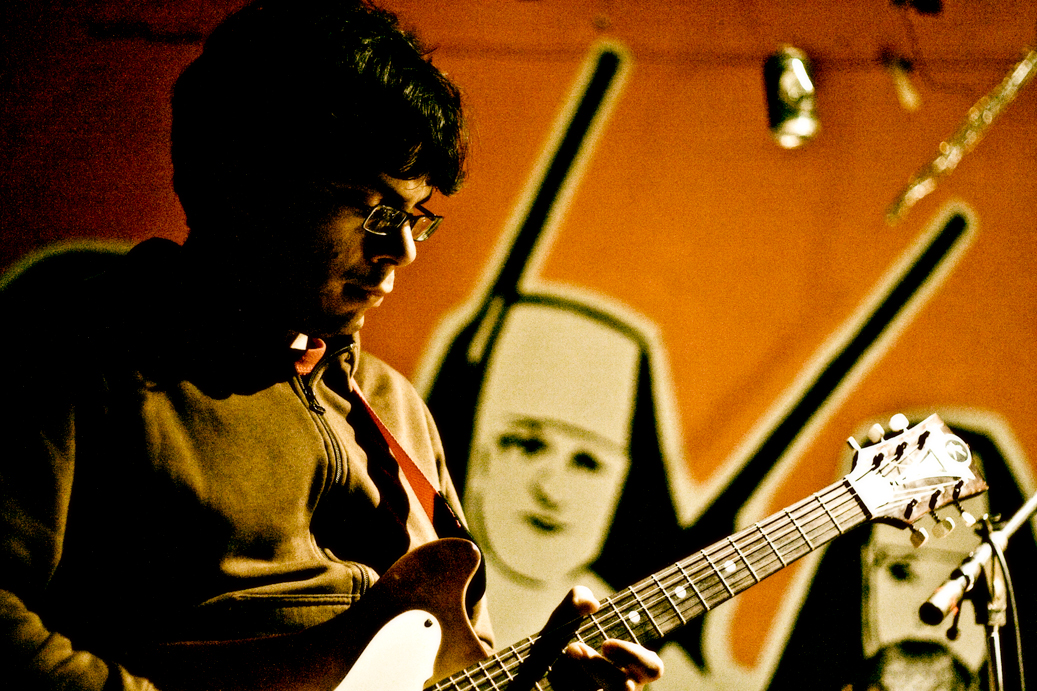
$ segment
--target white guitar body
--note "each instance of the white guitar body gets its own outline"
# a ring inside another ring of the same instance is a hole
[[[420,691],[433,674],[436,659],[442,639],[442,627],[432,614],[421,610],[411,610],[398,615],[378,631],[335,691]]]

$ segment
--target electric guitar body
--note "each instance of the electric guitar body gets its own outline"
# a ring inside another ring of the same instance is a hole
[[[393,565],[356,604],[334,619],[298,633],[238,640],[173,643],[154,649],[134,667],[164,691],[282,691],[419,691],[431,679],[438,679],[476,663],[489,653],[473,630],[465,609],[465,593],[482,557],[473,543],[452,537],[421,546]]]

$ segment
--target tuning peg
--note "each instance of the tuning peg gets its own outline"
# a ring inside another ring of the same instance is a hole
[[[861,447],[854,437],[850,436],[847,440],[847,444],[851,447],[850,448],[857,452],[863,451]]]
[[[960,503],[956,499],[954,503],[966,527],[970,527],[976,524],[977,520],[971,513],[964,509]]]
[[[938,539],[945,537],[952,532],[955,527],[955,523],[953,519],[949,517],[939,517],[934,512],[933,517],[936,522],[936,524],[933,529],[933,536]]]
[[[929,532],[924,528],[920,528],[912,527],[910,540],[912,545],[916,548],[922,547],[929,539]]]
[[[906,416],[901,413],[897,413],[890,418],[889,427],[892,432],[898,433],[902,432],[908,428],[909,422]]]
[[[875,423],[868,431],[868,437],[871,442],[876,443],[880,442],[883,438],[884,434],[884,429],[879,423]]]

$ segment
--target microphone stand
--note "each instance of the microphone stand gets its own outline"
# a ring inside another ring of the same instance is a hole
[[[971,592],[970,598],[973,602],[977,623],[985,626],[989,660],[988,669],[990,691],[1003,691],[1003,670],[1000,639],[1000,630],[1007,622],[1008,599],[1005,576],[1000,559],[993,558],[995,554],[1001,556],[1010,538],[1037,510],[1037,493],[1016,512],[1012,519],[995,531],[988,516],[983,519],[983,526],[979,531],[983,541],[918,610],[922,622],[938,626],[950,612],[955,612],[953,631],[957,624],[958,611],[961,600]],[[973,588],[978,582],[983,587]]]

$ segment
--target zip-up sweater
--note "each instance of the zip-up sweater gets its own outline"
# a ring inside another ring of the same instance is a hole
[[[284,335],[265,332],[261,321],[195,291],[179,265],[180,247],[166,241],[147,241],[130,252],[123,268],[35,313],[44,324],[19,332],[31,345],[12,364],[16,410],[2,420],[5,452],[0,461],[0,654],[6,674],[26,689],[149,689],[151,683],[134,675],[134,650],[178,640],[218,640],[297,631],[329,619],[353,605],[384,570],[406,552],[438,537],[409,485],[381,489],[369,472],[382,452],[349,391],[352,380],[413,461],[460,516],[459,501],[447,472],[438,434],[424,402],[403,376],[370,354],[361,355],[356,339],[334,342],[310,375],[298,375]],[[492,637],[482,601],[471,614],[488,650]]]

